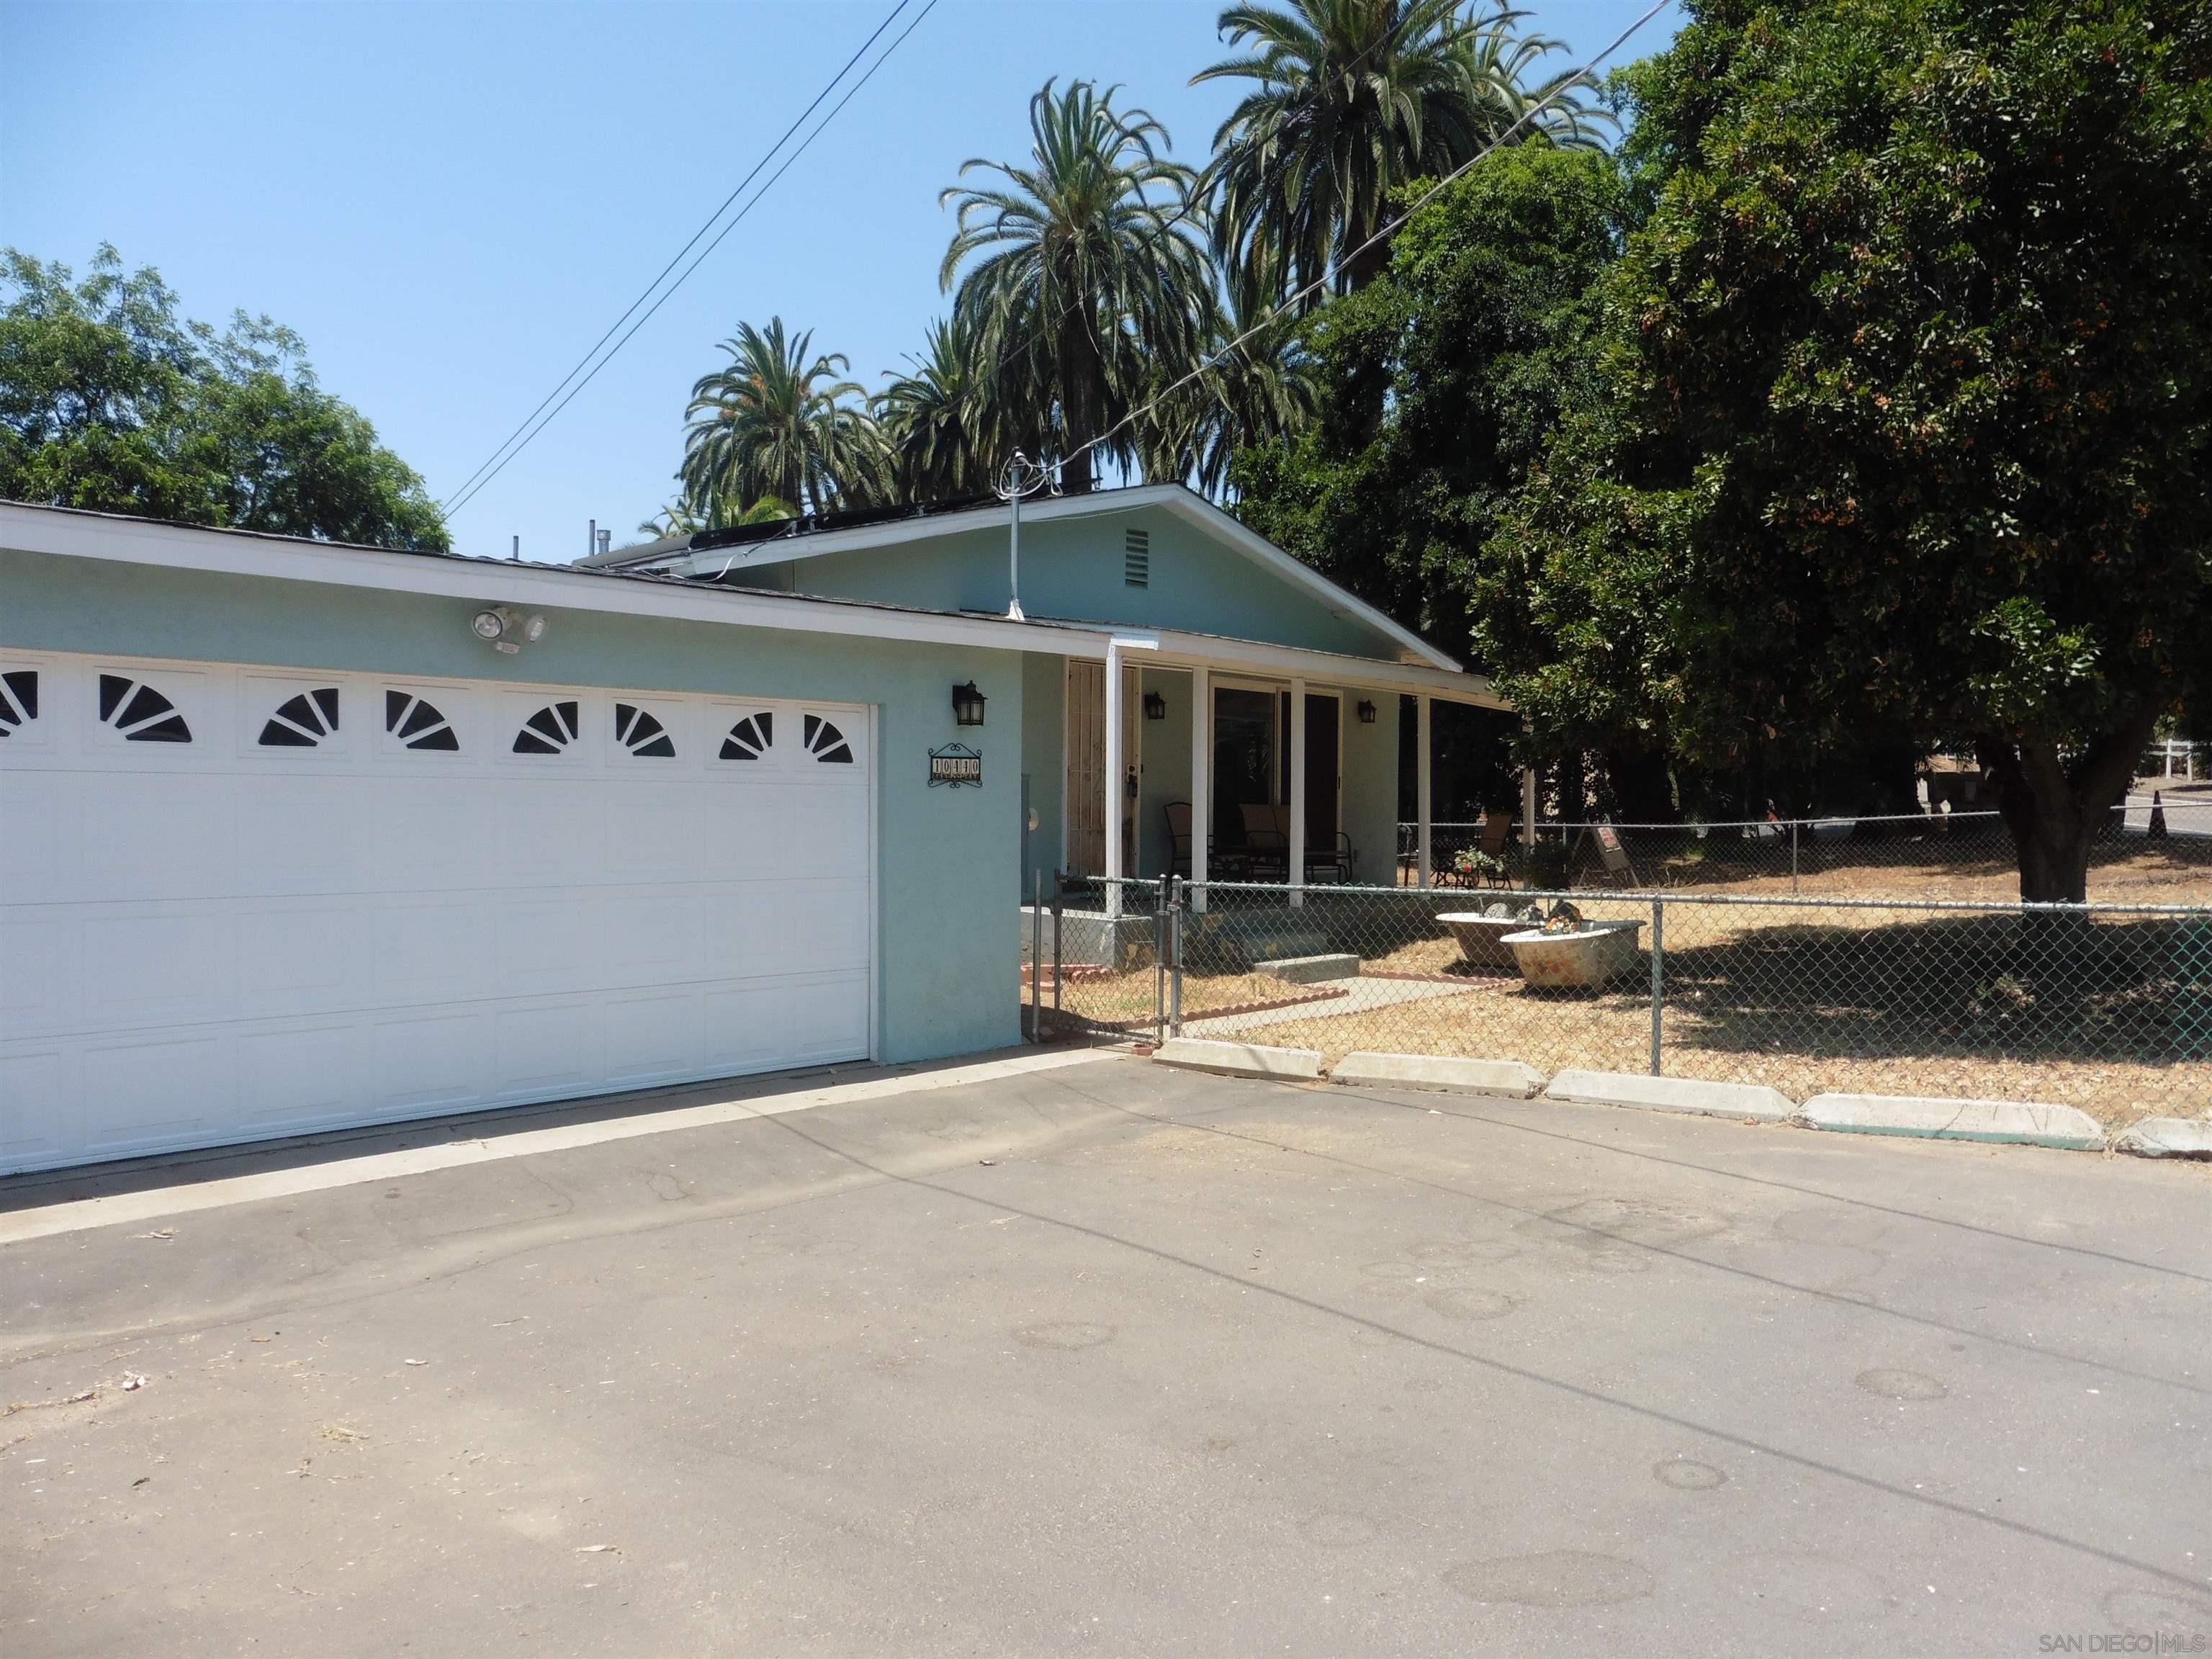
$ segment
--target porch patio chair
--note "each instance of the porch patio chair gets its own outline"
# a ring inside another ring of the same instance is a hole
[[[1281,821],[1279,808],[1273,803],[1248,803],[1239,805],[1244,834],[1243,854],[1249,862],[1255,879],[1288,880],[1288,838]]]
[[[1477,849],[1483,860],[1473,872],[1474,886],[1494,886],[1510,889],[1512,881],[1505,854],[1515,823],[1511,813],[1493,811],[1486,814]]]
[[[1189,878],[1193,872],[1193,842],[1191,805],[1188,801],[1172,801],[1165,804],[1164,809],[1170,843],[1170,861],[1168,875]]]

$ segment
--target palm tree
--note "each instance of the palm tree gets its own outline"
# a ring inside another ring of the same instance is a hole
[[[740,510],[728,496],[718,496],[702,504],[684,497],[663,507],[656,516],[639,523],[638,532],[655,539],[797,518],[799,510],[776,496],[763,496]]]
[[[1388,220],[1392,191],[1413,179],[1445,173],[1500,137],[1543,137],[1561,143],[1589,144],[1611,117],[1583,101],[1597,83],[1583,72],[1555,76],[1532,89],[1525,77],[1559,43],[1515,31],[1524,13],[1504,7],[1480,17],[1462,10],[1463,0],[1288,0],[1288,9],[1245,3],[1222,12],[1218,27],[1233,45],[1255,49],[1201,70],[1193,82],[1224,77],[1256,83],[1217,131],[1211,176],[1215,246],[1248,287],[1273,272],[1284,290],[1302,291],[1328,280],[1340,294],[1361,288],[1388,264],[1389,240],[1376,240]]]
[[[1210,307],[1203,354],[1207,365],[1194,380],[1159,400],[1139,426],[1139,447],[1146,477],[1156,478],[1191,478],[1209,495],[1223,492],[1236,452],[1245,446],[1279,442],[1303,428],[1318,407],[1319,385],[1311,357],[1304,346],[1300,319],[1288,311],[1275,310],[1252,284],[1226,283],[1229,304]]]
[[[896,378],[876,401],[876,416],[890,463],[898,495],[907,501],[942,500],[988,490],[999,447],[994,428],[994,401],[983,394],[972,321],[957,308],[951,319],[931,323],[923,357],[909,358],[914,372]]]
[[[816,513],[876,498],[884,483],[882,445],[857,383],[836,378],[848,370],[848,361],[840,354],[811,356],[811,331],[788,340],[779,316],[763,331],[743,323],[734,338],[721,343],[732,362],[696,382],[687,412],[686,452],[679,475],[690,510],[709,518],[732,502],[738,513],[769,495]]]
[[[1063,490],[1087,491],[1103,458],[1130,465],[1139,446],[1124,416],[1167,366],[1195,362],[1212,287],[1194,172],[1166,158],[1168,133],[1145,112],[1115,110],[1113,93],[1076,80],[1060,94],[1050,81],[1030,102],[1033,152],[1026,167],[971,158],[962,167],[1000,175],[993,187],[949,187],[939,201],[958,201],[957,228],[939,270],[942,288],[956,292],[955,314],[970,331],[981,386],[1006,439],[1060,465]]]

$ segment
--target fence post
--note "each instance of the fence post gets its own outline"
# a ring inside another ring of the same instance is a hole
[[[1161,1042],[1168,1032],[1168,883],[1161,883],[1152,891],[1152,1042]]]
[[[1790,823],[1790,837],[1792,891],[1793,896],[1797,896],[1799,890],[1799,824],[1794,818]]]
[[[1182,919],[1187,896],[1182,878],[1171,878],[1170,925],[1172,958],[1169,986],[1169,1035],[1180,1037],[1182,1028],[1182,985],[1183,938]]]
[[[1061,982],[1063,976],[1063,960],[1064,872],[1056,868],[1054,873],[1054,887],[1052,910],[1054,949],[1052,1010],[1056,1018],[1061,1013]]]
[[[1664,901],[1656,896],[1652,901],[1652,948],[1650,955],[1650,1073],[1656,1077],[1662,1074],[1664,943],[1663,939]]]
[[[1030,1013],[1030,1040],[1033,1042],[1042,1042],[1042,993],[1043,966],[1042,956],[1042,870],[1034,870],[1030,957],[1031,990]]]

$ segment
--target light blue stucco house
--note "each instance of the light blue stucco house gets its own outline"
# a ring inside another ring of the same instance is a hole
[[[1285,881],[1395,882],[1401,709],[1424,722],[1432,700],[1503,707],[1475,676],[1182,488],[1164,485],[1025,504],[1015,617],[1008,507],[995,502],[757,526],[612,550],[565,568],[359,548],[0,503],[0,1172],[836,1061],[927,1060],[1018,1041],[1015,907],[1043,872],[1097,877],[1274,870]]]

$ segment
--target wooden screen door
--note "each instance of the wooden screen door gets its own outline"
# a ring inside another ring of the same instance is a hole
[[[1069,873],[1096,876],[1104,872],[1104,793],[1105,789],[1104,669],[1102,662],[1072,659],[1067,664],[1066,797]],[[1139,771],[1141,720],[1139,672],[1132,666],[1122,669],[1121,708],[1123,764],[1129,772]],[[1125,785],[1115,792],[1121,807],[1122,874],[1135,875],[1137,800],[1132,799]]]

